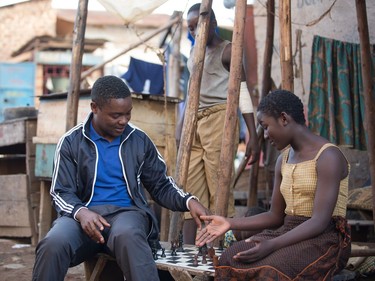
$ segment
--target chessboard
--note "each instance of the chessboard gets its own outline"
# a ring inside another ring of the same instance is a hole
[[[201,274],[213,276],[215,270],[214,265],[213,259],[219,258],[223,251],[218,248],[214,247],[214,253],[216,257],[211,258],[209,254],[205,255],[205,258],[200,254],[199,248],[194,245],[183,245],[183,251],[172,251],[167,245],[164,249],[164,253],[165,257],[163,257],[163,250],[158,250],[157,255],[154,259],[156,264],[159,269],[167,270],[171,268],[179,268],[184,269],[193,274]],[[205,259],[205,263],[203,260]]]

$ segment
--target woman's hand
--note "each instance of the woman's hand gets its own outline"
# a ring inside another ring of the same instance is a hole
[[[210,243],[211,242],[221,235],[225,233],[230,228],[230,224],[228,220],[224,217],[218,216],[200,216],[200,220],[205,221],[205,227],[204,227],[199,231],[198,232],[196,238],[196,245],[198,246],[202,246],[206,243]]]
[[[274,249],[273,241],[271,240],[262,239],[262,238],[251,237],[247,239],[244,241],[249,242],[254,242],[255,246],[249,250],[237,253],[233,258],[241,262],[245,263],[249,263],[254,262],[263,258],[267,256],[276,249]]]

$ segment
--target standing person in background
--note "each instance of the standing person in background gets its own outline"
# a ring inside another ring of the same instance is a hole
[[[325,139],[312,133],[305,124],[302,101],[290,91],[276,90],[263,98],[258,107],[257,119],[270,143],[279,150],[283,150],[276,163],[274,186],[270,211],[244,218],[233,219],[216,216],[205,216],[200,219],[209,221],[206,227],[198,233],[196,245],[201,245],[212,241],[230,229],[253,231],[263,231],[245,240],[233,244],[223,253],[215,270],[215,280],[325,280],[329,280],[346,266],[350,253],[350,229],[345,218],[348,192],[348,181],[350,169],[348,161],[338,147],[330,143]]]
[[[91,91],[91,111],[86,120],[70,130],[59,141],[55,155],[51,189],[50,191],[58,216],[45,238],[40,241],[36,249],[36,255],[32,281],[63,281],[68,268],[79,264],[99,252],[106,252],[115,258],[127,281],[158,281],[159,279],[151,248],[157,248],[159,233],[157,221],[148,204],[144,188],[148,191],[154,201],[170,210],[184,212],[189,211],[200,229],[199,216],[209,212],[191,194],[183,192],[166,173],[167,169],[164,161],[154,144],[144,132],[130,124],[132,108],[132,98],[128,87],[120,78],[113,76],[105,76],[98,79],[94,84]]]
[[[218,184],[221,147],[223,136],[223,130],[225,121],[229,76],[231,57],[231,43],[219,37],[216,32],[217,24],[214,12],[211,10],[210,22],[205,57],[204,67],[201,81],[201,85],[196,127],[194,129],[194,134],[190,158],[186,191],[194,193],[203,205],[213,211],[215,207],[215,195]],[[240,109],[249,132],[250,137],[245,154],[249,159],[250,164],[258,160],[259,156],[259,149],[255,125],[252,103],[243,72],[240,90]],[[188,30],[191,36],[195,38],[198,26],[200,3],[192,6],[189,10],[187,16]],[[190,216],[186,213],[184,224],[184,242],[190,244],[195,243],[196,227]],[[231,189],[228,207],[228,216],[235,216],[233,192]],[[187,64],[190,72],[192,71],[194,46]],[[239,130],[237,129],[236,133],[233,137],[236,139],[234,150],[236,153],[239,139]]]

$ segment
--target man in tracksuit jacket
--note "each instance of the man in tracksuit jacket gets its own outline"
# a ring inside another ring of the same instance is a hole
[[[157,221],[152,212],[145,197],[144,188],[148,191],[154,201],[164,207],[174,211],[189,211],[196,220],[199,229],[201,225],[199,218],[201,215],[208,214],[208,210],[201,205],[194,196],[181,190],[170,176],[166,176],[166,165],[154,144],[144,132],[130,124],[132,101],[129,89],[121,79],[114,76],[105,76],[98,79],[94,84],[91,91],[91,112],[85,121],[64,134],[57,145],[54,161],[54,168],[50,193],[58,216],[47,236],[38,243],[32,280],[63,281],[69,267],[80,263],[99,252],[106,252],[115,257],[127,281],[148,281],[159,280],[150,245],[158,244],[158,231]]]

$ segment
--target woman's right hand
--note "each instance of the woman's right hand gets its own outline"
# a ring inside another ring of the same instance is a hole
[[[230,223],[225,217],[212,215],[213,216],[200,216],[200,220],[205,221],[205,227],[202,228],[202,230],[198,231],[196,238],[196,245],[198,246],[202,246],[207,243],[209,243],[216,239],[218,237],[223,234],[230,229]]]

